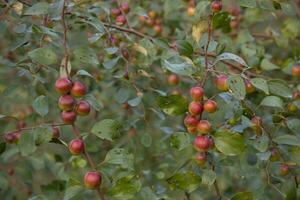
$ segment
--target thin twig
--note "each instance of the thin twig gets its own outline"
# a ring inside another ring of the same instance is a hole
[[[63,3],[63,5],[61,13],[61,23],[63,27],[63,39],[64,55],[65,62],[64,63],[65,70],[68,74],[68,76],[70,72],[68,72],[68,64],[69,56],[67,42],[67,26],[65,20],[66,3],[66,0],[64,0]]]
[[[20,128],[16,130],[4,133],[3,134],[3,135],[17,132],[18,131],[22,131],[31,130],[44,126],[50,126],[55,127],[69,125],[67,124],[61,123],[57,124],[53,124],[43,123],[45,124],[41,124],[34,126],[22,128]]]
[[[208,77],[209,70],[207,69],[209,69],[208,56],[208,50],[211,39],[211,33],[212,35],[211,31],[212,33],[211,28],[211,20],[209,20],[208,23],[208,37],[207,41],[208,40],[206,45],[205,48],[205,55],[204,53],[205,61],[205,74],[203,80],[201,84],[201,85],[203,88]]]
[[[216,192],[217,198],[219,200],[223,199],[222,198],[222,196],[220,192],[218,184],[217,179],[216,179],[213,184]],[[212,162],[211,164],[210,162],[212,171],[215,171],[215,166]]]

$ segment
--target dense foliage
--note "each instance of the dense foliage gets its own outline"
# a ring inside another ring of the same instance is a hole
[[[0,74],[0,133],[0,198],[5,200],[18,199],[43,200],[95,199],[108,200],[126,199],[147,200],[194,200],[209,199],[256,200],[280,199],[295,200],[300,198],[300,22],[300,0],[225,0],[221,1],[197,0],[6,0],[0,2]]]

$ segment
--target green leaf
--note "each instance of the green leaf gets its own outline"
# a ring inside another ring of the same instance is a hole
[[[221,152],[226,155],[231,156],[240,154],[244,151],[245,147],[244,137],[239,134],[231,132],[228,130],[222,130],[224,131],[220,131],[216,132],[214,139],[216,148]]]
[[[247,67],[248,67],[248,66],[244,60],[245,59],[243,59],[240,57],[236,55],[231,53],[226,52],[224,53],[223,53],[217,56],[217,57],[213,65],[214,65],[218,62],[224,60],[232,60],[239,63],[244,66]]]
[[[111,69],[115,67],[118,62],[120,58],[121,57],[117,57],[106,61],[102,64],[105,69]]]
[[[280,69],[280,67],[270,62],[268,59],[264,58],[261,63],[261,67],[262,69],[267,71],[270,70]]]
[[[20,140],[18,146],[19,146],[19,150],[22,156],[27,156],[33,153],[34,153],[37,148],[35,142],[35,137],[33,133],[34,132],[25,132],[21,134]]]
[[[175,148],[180,151],[184,149],[189,146],[191,142],[190,139],[190,135],[188,133],[184,132],[177,132],[173,134],[172,134],[170,138],[170,143],[171,147]]]
[[[192,61],[187,57],[179,56],[175,55],[177,56],[172,56],[172,57],[166,60],[164,60],[164,66],[169,70],[174,73],[181,75],[193,75],[191,74],[195,73],[195,67]]]
[[[24,15],[40,15],[47,14],[48,12],[49,4],[45,2],[38,2],[40,3],[36,3],[32,5],[32,6],[25,10]]]
[[[97,111],[100,111],[103,107],[103,105],[99,103],[102,103],[92,94],[88,94],[86,95],[85,96],[85,100],[89,102],[88,103]]]
[[[57,56],[51,49],[46,47],[41,47],[43,48],[38,48],[33,50],[28,53],[28,55],[30,58],[32,60],[43,65],[49,65],[53,64],[57,62]]]
[[[216,178],[216,174],[213,170],[207,169],[205,170],[203,170],[202,179],[202,183],[206,185],[210,186],[215,182]]]
[[[111,150],[106,154],[105,160],[102,162],[110,164],[119,165],[123,168],[128,169],[133,169],[133,164],[134,158],[133,154],[131,154],[126,150],[122,148],[115,148]]]
[[[233,200],[253,200],[253,196],[252,192],[240,192],[236,194],[230,199]]]
[[[80,194],[84,191],[84,188],[82,186],[76,185],[74,186],[68,187],[65,192],[63,200],[69,200],[76,196]]]
[[[106,32],[105,29],[104,25],[95,17],[90,17],[87,19],[83,19],[84,22],[91,25],[92,26],[97,30],[100,32],[98,33],[104,34]]]
[[[141,189],[140,194],[142,199],[145,200],[158,200],[158,198],[154,191],[151,191],[153,190],[149,187],[145,187]]]
[[[245,98],[246,94],[245,84],[243,79],[239,75],[235,75],[233,76],[229,76],[228,81],[229,88],[232,93],[234,97],[241,100]]]
[[[288,119],[286,122],[288,128],[295,133],[295,134],[300,133],[300,119]]]
[[[141,100],[141,97],[137,96],[139,97],[134,98],[130,100],[128,100],[128,104],[132,107],[134,107],[138,106],[141,102],[142,98]]]
[[[274,138],[273,137],[273,141],[279,144],[283,144],[287,145],[298,146],[300,147],[300,139],[297,137],[293,135],[292,135],[284,134],[286,135],[281,135]]]
[[[81,69],[82,70],[78,70],[76,74],[76,76],[87,76],[93,78],[93,77],[90,73],[85,70]]]
[[[253,78],[252,80],[251,78],[251,83],[252,83],[255,88],[256,86],[256,88],[261,90],[267,94],[269,94],[269,88],[266,80],[261,78]]]
[[[123,200],[130,199],[134,197],[136,193],[140,191],[142,185],[140,181],[137,177],[137,176],[132,175],[128,175],[128,176],[123,177],[116,181],[116,183],[114,184],[109,192],[110,195],[117,199]]]
[[[177,173],[168,179],[167,181],[172,189],[179,189],[191,192],[195,190],[200,186],[201,182],[201,177],[190,171],[186,172],[180,173]]]
[[[224,31],[222,32],[229,32],[231,30],[230,25],[231,18],[228,12],[220,12],[213,15],[212,24],[213,22],[213,28],[216,29],[220,28]]]
[[[117,102],[121,104],[126,102],[130,95],[130,92],[128,88],[122,88],[122,87],[115,93],[114,98]]]
[[[265,135],[262,136],[253,141],[253,146],[258,150],[261,152],[263,152],[267,151],[269,143],[269,138]]]
[[[0,145],[0,155],[5,151],[6,147],[6,143],[5,142],[1,142]]]
[[[82,47],[75,49],[73,52],[75,59],[79,61],[81,63],[94,65],[98,65],[99,63],[98,58],[94,50],[90,48],[85,47]]]
[[[256,8],[257,4],[256,5],[256,1],[250,0],[238,0],[238,4],[242,7],[255,8]]]
[[[33,130],[33,132],[35,140],[35,144],[39,145],[45,143],[50,142],[52,139],[53,131],[51,127],[47,126],[41,126],[43,127],[39,127]]]
[[[291,98],[292,96],[292,92],[291,88],[287,85],[287,83],[281,80],[272,80],[268,81],[268,82],[270,93],[275,95],[287,98]]]
[[[101,139],[105,139],[111,141],[112,141],[120,135],[121,124],[117,121],[112,119],[105,119],[101,121],[96,123],[92,128],[91,132]]]
[[[281,8],[284,13],[289,16],[293,16],[297,14],[297,11],[295,6],[288,2],[287,3],[283,2],[285,3],[280,3]]]
[[[176,48],[177,48],[180,55],[183,55],[189,57],[193,54],[193,47],[188,41],[184,40],[177,40],[176,43]]]
[[[297,190],[295,180],[294,181],[291,177],[290,179],[286,179],[283,183],[282,186],[281,191],[286,195],[285,200],[296,200],[297,198]]]
[[[183,96],[179,95],[170,95],[168,96],[158,96],[157,99],[158,105],[166,114],[173,115],[181,115],[186,112],[188,106],[188,102],[187,101]]]
[[[49,112],[49,106],[47,97],[43,96],[45,95],[40,95],[42,96],[37,97],[33,103],[33,108],[37,113],[43,117]]]
[[[284,103],[282,99],[276,96],[268,96],[266,97],[262,100],[261,105],[271,107],[275,107],[283,109],[283,107]]]

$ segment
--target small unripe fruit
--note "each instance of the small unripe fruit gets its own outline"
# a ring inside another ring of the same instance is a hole
[[[90,104],[86,101],[83,100],[79,101],[76,107],[76,113],[81,116],[85,116],[89,114],[90,110]]]
[[[71,90],[71,95],[75,96],[76,97],[81,97],[85,95],[87,91],[87,90],[84,84],[78,81],[76,81],[73,86]]]
[[[207,100],[204,104],[204,110],[207,112],[212,113],[216,111],[217,109],[217,103],[215,101],[211,100]]]
[[[198,120],[195,116],[187,115],[184,120],[184,123],[186,127],[196,127],[199,121]]]
[[[211,4],[211,8],[214,13],[220,12],[222,9],[222,2],[220,1],[213,1]]]
[[[189,6],[191,7],[188,7],[187,11],[187,15],[190,16],[194,16],[195,12],[195,7]]]
[[[240,9],[238,7],[230,6],[228,9],[229,14],[233,16],[238,16],[240,13]]]
[[[148,16],[152,19],[156,18],[157,15],[155,11],[149,11],[148,14]]]
[[[289,166],[286,164],[282,164],[280,165],[279,174],[282,176],[284,176],[288,174],[289,172]]]
[[[111,11],[111,13],[112,17],[116,18],[117,16],[121,14],[121,13],[120,9],[116,8],[112,8]]]
[[[58,105],[61,110],[68,111],[72,110],[76,103],[75,99],[70,95],[63,95],[59,98]]]
[[[300,65],[295,65],[297,66],[293,66],[292,69],[292,75],[295,77],[299,78],[300,76]]]
[[[193,86],[190,90],[190,95],[194,101],[198,101],[201,100],[204,95],[204,91],[202,87],[198,86],[194,87]]]
[[[52,127],[52,138],[59,138],[60,136],[60,131],[58,127]]]
[[[196,162],[201,166],[202,166],[206,163],[207,157],[206,153],[202,152],[201,152],[197,154],[195,160],[196,158]]]
[[[84,177],[84,184],[86,188],[91,189],[95,189],[99,187],[101,183],[102,179],[101,174],[98,172],[87,172]]]
[[[205,134],[210,132],[211,130],[211,125],[209,121],[205,120],[200,120],[197,126],[197,130],[201,133],[205,133]]]
[[[124,25],[126,22],[126,17],[124,15],[120,15],[118,16],[117,16],[116,20],[116,24],[119,25]]]
[[[156,35],[160,35],[162,31],[162,26],[160,25],[155,25],[153,28],[153,29],[156,34]]]
[[[198,115],[202,113],[203,111],[203,107],[201,103],[193,101],[193,103],[192,101],[189,105],[189,106],[188,110],[189,108],[189,113],[192,115]]]
[[[300,100],[300,91],[295,91],[293,94],[293,98],[296,100]]]
[[[80,139],[74,139],[70,141],[69,146],[69,151],[72,153],[70,154],[77,155],[78,155],[84,152],[84,142]]]
[[[130,56],[129,57],[129,53],[128,50],[124,49],[123,48],[121,52],[123,57],[127,60],[128,60]]]
[[[180,79],[179,80],[179,76],[175,74],[172,74],[168,76],[168,81],[169,85],[170,85],[174,86],[178,84]]]
[[[197,127],[187,127],[187,132],[193,134],[193,135],[197,133]]]
[[[246,80],[245,83],[246,92],[249,94],[250,93],[254,92],[255,91],[255,87],[253,85],[250,81]]]
[[[147,17],[143,15],[141,15],[139,16],[139,20],[141,23],[145,23],[147,19]]]
[[[237,120],[234,118],[232,118],[228,120],[228,124],[231,126],[235,126],[237,124]]]
[[[202,136],[197,136],[194,141],[194,147],[199,151],[204,151],[209,149],[210,147],[210,142],[209,137],[208,137],[204,135],[200,135]]]
[[[73,124],[76,120],[77,117],[75,112],[74,111],[66,112],[68,111],[63,111],[61,114],[61,119],[62,119],[64,123],[69,124]]]
[[[216,81],[216,85],[219,90],[224,91],[228,91],[228,82],[227,84],[228,77],[225,75],[221,75],[217,77]]]
[[[122,3],[120,7],[120,8],[124,13],[128,13],[130,10],[129,4],[126,2],[124,3]]]
[[[60,78],[56,81],[55,86],[56,91],[62,94],[67,94],[72,88],[72,84],[71,80],[70,80],[67,78]]]
[[[289,112],[294,113],[298,111],[298,107],[293,103],[289,103],[287,106]]]

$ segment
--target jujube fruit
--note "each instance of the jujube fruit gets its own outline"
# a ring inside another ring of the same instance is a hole
[[[197,130],[201,133],[209,133],[211,130],[211,125],[209,121],[205,120],[200,120],[198,124],[197,125]]]
[[[55,86],[56,91],[62,94],[67,94],[72,88],[72,84],[71,80],[70,80],[67,78],[60,78],[56,81]]]
[[[70,95],[63,95],[59,98],[58,105],[61,110],[68,111],[72,110],[76,103],[75,99]]]
[[[90,112],[90,104],[86,101],[83,100],[79,101],[76,107],[76,113],[81,116],[85,116],[89,114]]]
[[[70,154],[77,155],[78,155],[84,152],[84,142],[80,139],[74,139],[70,141],[69,146],[69,151],[72,153]]]
[[[213,1],[211,4],[211,8],[214,13],[220,12],[222,9],[222,2],[220,1]]]
[[[204,151],[209,149],[210,147],[210,141],[208,136],[202,135],[201,136],[197,136],[194,141],[194,147],[199,151]]]
[[[216,111],[217,109],[217,103],[215,101],[211,100],[207,100],[204,104],[204,110],[207,112],[212,113]]]
[[[84,177],[84,184],[86,188],[91,189],[95,189],[99,187],[101,183],[102,179],[101,174],[98,172],[87,172]]]
[[[193,86],[190,90],[190,95],[194,101],[198,101],[201,100],[204,94],[204,91],[202,87],[198,86],[194,87]]]
[[[189,109],[188,107],[189,111],[189,113],[192,115],[198,115],[202,113],[203,109],[203,107],[201,103],[193,101],[193,103],[192,101],[189,105]]]
[[[74,84],[71,90],[71,95],[77,97],[81,97],[85,95],[87,91],[87,90],[84,84],[78,81],[74,82]]]
[[[75,112],[73,111],[63,111],[61,114],[61,119],[62,119],[64,123],[69,124],[73,124],[76,120],[77,116]]]
[[[228,77],[225,75],[219,75],[216,80],[216,85],[219,90],[224,91],[228,91],[228,82],[227,84]]]

